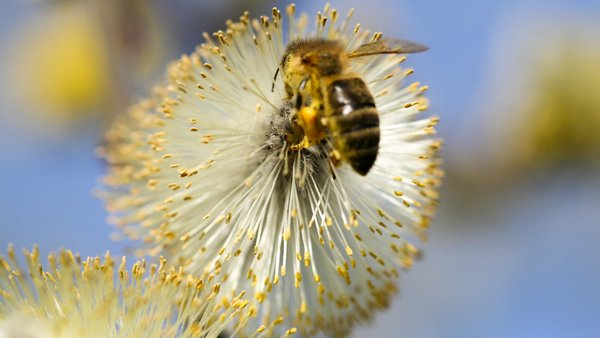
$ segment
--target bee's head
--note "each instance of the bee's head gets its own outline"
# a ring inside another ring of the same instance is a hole
[[[342,56],[344,52],[344,48],[340,41],[317,38],[311,38],[307,39],[296,39],[287,44],[275,75],[275,79],[280,70],[282,73],[288,97],[292,97],[294,91],[307,76],[327,76],[341,73],[343,68],[342,61]]]
[[[280,65],[281,70],[285,72],[288,71],[316,72],[321,75],[329,75],[341,71],[341,63],[340,58],[344,51],[343,45],[338,40],[330,40],[319,38],[311,38],[307,39],[298,39],[294,40],[287,45],[281,60]]]

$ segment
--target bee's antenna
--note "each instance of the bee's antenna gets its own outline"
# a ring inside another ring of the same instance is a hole
[[[272,87],[271,92],[274,92],[275,84],[275,82],[277,78],[279,71],[279,67],[278,67],[275,73],[274,78],[272,83]]]

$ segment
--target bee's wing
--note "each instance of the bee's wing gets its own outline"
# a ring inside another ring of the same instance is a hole
[[[382,54],[400,54],[415,53],[425,51],[429,48],[426,46],[406,40],[390,38],[386,38],[376,41],[364,44],[355,49],[347,54],[347,57],[352,58]]]

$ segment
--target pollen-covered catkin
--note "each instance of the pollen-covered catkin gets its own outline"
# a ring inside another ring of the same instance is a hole
[[[312,26],[306,14],[297,16],[293,4],[283,12],[275,8],[271,15],[253,19],[246,12],[237,22],[229,21],[225,30],[203,35],[206,41],[191,54],[184,56],[169,68],[167,83],[156,88],[150,98],[134,106],[116,122],[107,135],[107,145],[102,151],[110,165],[103,196],[120,232],[140,243],[139,254],[161,255],[182,263],[189,272],[219,271],[221,289],[228,293],[246,291],[260,304],[257,320],[270,321],[280,318],[288,325],[281,325],[278,334],[294,326],[300,334],[311,335],[318,331],[337,336],[347,334],[353,325],[366,321],[390,303],[401,270],[409,268],[421,254],[414,243],[424,239],[438,199],[437,189],[442,174],[438,154],[441,142],[431,137],[438,118],[420,117],[429,104],[424,94],[427,87],[410,80],[414,73],[404,66],[405,57],[397,54],[374,55],[363,62],[349,62],[348,69],[366,84],[377,108],[380,134],[377,157],[366,176],[359,175],[343,158],[336,158],[330,135],[316,142],[302,143],[304,129],[296,127],[298,110],[280,75],[273,86],[273,77],[280,64],[287,42],[300,38],[336,40],[349,52],[372,41],[382,39],[382,33],[372,34],[351,22],[352,11],[346,18],[330,7],[319,13]]]

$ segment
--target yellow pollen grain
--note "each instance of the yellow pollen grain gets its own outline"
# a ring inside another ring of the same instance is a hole
[[[429,102],[427,100],[423,100],[425,101],[420,102],[418,106],[418,111],[423,112],[421,111],[426,111],[429,107]]]
[[[295,277],[295,286],[297,289],[302,281],[302,276],[300,272],[296,272]]]
[[[301,304],[300,309],[300,313],[305,313],[307,310],[307,306],[306,302],[303,301]]]
[[[377,209],[377,212],[379,216],[383,218],[388,219],[387,215],[386,215],[382,209]]]
[[[255,299],[260,303],[264,302],[264,301],[266,298],[266,293],[262,292],[257,292],[255,295]]]
[[[384,90],[382,91],[374,97],[378,98],[382,97],[388,94],[389,92],[388,90]]]
[[[287,241],[291,236],[291,228],[290,230],[289,228],[285,230],[282,236],[283,238],[283,240]]]
[[[375,32],[372,37],[371,40],[371,41],[376,42],[374,41],[379,41],[381,39],[382,35],[382,33],[380,32]]]
[[[327,226],[331,226],[333,223],[332,218],[330,217],[326,217],[326,218],[325,222]]]
[[[321,26],[324,27],[325,27],[328,19],[326,18],[328,17],[323,17],[321,20]]]
[[[423,128],[424,133],[427,135],[434,135],[436,132],[435,128],[431,127],[427,127]]]
[[[295,4],[290,4],[290,5],[286,7],[286,14],[289,16],[293,16],[295,13],[296,8]]]

